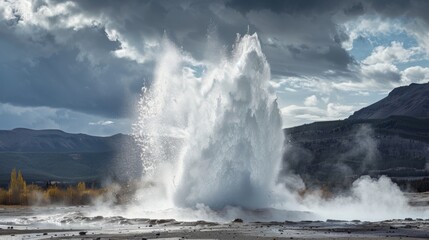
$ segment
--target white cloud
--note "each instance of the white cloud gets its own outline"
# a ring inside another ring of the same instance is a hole
[[[402,78],[402,82],[406,84],[413,83],[424,83],[429,82],[429,68],[418,66],[412,66],[414,67],[410,67],[401,72]]]
[[[135,47],[126,40],[126,37],[122,36],[120,32],[115,29],[111,28],[106,28],[105,32],[107,36],[110,41],[118,41],[120,44],[120,48],[112,52],[117,58],[126,58],[137,62],[142,64],[150,60],[155,58],[156,51],[160,46],[158,41],[151,41],[147,39],[144,40],[139,48]]]
[[[385,92],[401,85],[404,83],[403,76],[403,72],[401,72],[395,64],[409,62],[420,52],[417,48],[408,49],[404,49],[402,43],[392,42],[390,46],[379,46],[374,49],[370,56],[363,60],[358,69],[356,69],[356,75],[358,80],[349,80],[333,82],[331,86],[335,89],[343,91],[350,91],[355,92],[360,95],[368,95],[369,92],[380,91]]]
[[[370,64],[389,63],[391,64],[396,63],[400,63],[409,62],[414,56],[420,52],[417,47],[406,49],[403,47],[403,43],[393,41],[390,46],[379,46],[373,49],[373,51],[370,56],[369,56],[362,62],[365,64]]]
[[[285,79],[280,79],[278,80],[274,79],[270,81],[269,80],[270,85],[274,88],[277,89],[284,85],[285,84],[287,80]]]
[[[285,87],[284,90],[290,92],[297,92],[297,90],[293,88]]]
[[[93,122],[89,122],[89,125],[100,125],[104,126],[114,124],[114,122],[109,120],[100,120],[102,121]]]
[[[15,19],[15,18],[12,7],[5,1],[0,1],[0,15],[3,19],[7,20],[11,20]]]
[[[341,91],[358,91],[370,89],[377,89],[377,85],[375,82],[371,81],[353,82],[355,81],[346,81],[338,83],[333,83],[332,87]]]
[[[307,123],[324,120],[323,119],[324,114],[325,116],[325,112],[323,109],[315,107],[309,107],[293,105],[289,105],[281,109],[281,112],[283,120],[283,126],[285,127],[289,127],[301,125]]]
[[[403,29],[408,34],[412,36],[414,36],[418,43],[419,47],[421,47],[426,52],[426,56],[429,56],[429,40],[428,23],[425,22],[418,18],[415,18],[415,19],[404,26]]]
[[[428,81],[428,68],[417,66],[410,67],[404,70],[399,70],[397,64],[403,63],[407,63],[419,60],[428,60],[429,52],[429,34],[427,31],[427,23],[417,18],[412,21],[406,21],[395,19],[388,20],[377,17],[369,17],[365,15],[357,19],[347,22],[343,25],[346,32],[349,36],[349,40],[343,43],[343,47],[350,51],[353,47],[353,41],[359,37],[363,37],[369,40],[373,37],[385,37],[391,34],[396,34],[401,33],[406,34],[417,41],[417,47],[405,48],[403,42],[392,41],[389,46],[379,46],[375,47],[370,55],[361,62],[356,72],[358,81],[352,79],[343,81],[337,81],[332,84],[334,88],[343,91],[356,91],[365,93],[367,96],[370,92],[379,91],[386,92],[391,90],[396,87],[414,82],[419,83],[423,83]],[[372,42],[373,46],[379,43]]]
[[[285,107],[281,109],[281,113],[283,118],[283,123],[284,127],[290,127],[318,121],[323,121],[343,119],[351,115],[359,106],[344,105],[337,103],[328,103],[325,108],[312,106],[306,106],[290,105]]]
[[[379,46],[373,49],[372,54],[362,61],[359,72],[361,80],[360,82],[354,81],[336,83],[332,84],[339,90],[352,91],[361,91],[390,90],[395,87],[399,86],[405,82],[403,78],[405,73],[402,73],[395,64],[408,62],[413,60],[414,57],[421,52],[418,47],[405,49],[402,43],[393,41],[390,46]]]
[[[53,2],[47,1],[43,4],[39,6],[35,6],[34,1],[26,0],[22,0],[20,1],[7,1],[6,3],[0,4],[0,12],[1,10],[4,19],[9,20],[17,19],[19,14],[19,20],[17,24],[25,31],[24,27],[38,26],[46,29],[65,28],[69,28],[76,30],[89,26],[97,25],[99,23],[98,19],[92,18],[79,13],[77,4],[71,1],[61,2]],[[56,18],[56,21],[52,21],[52,18]]]
[[[323,97],[321,98],[324,103],[327,104],[329,102],[330,98],[331,97]]]
[[[0,118],[2,123],[2,127],[10,128],[21,127],[33,128],[44,129],[54,129],[59,128],[59,124],[53,119],[56,117],[56,110],[52,108],[46,107],[25,107],[17,106],[5,103],[0,103]],[[15,127],[8,127],[13,126]]]
[[[364,77],[369,80],[374,80],[372,81],[378,82],[382,85],[386,83],[395,82],[399,82],[401,77],[398,69],[395,65],[388,63],[375,63],[377,64],[366,65],[362,65],[361,72],[363,77]]]
[[[353,111],[356,107],[355,106],[345,105],[334,103],[328,103],[327,106],[327,117],[331,119],[336,119],[348,117]]]
[[[317,96],[313,95],[308,97],[304,100],[304,105],[307,106],[316,106],[318,104],[318,100]]]
[[[0,120],[2,129],[11,129],[19,127],[35,129],[60,129],[68,132],[77,133],[75,132],[104,136],[115,134],[119,132],[128,133],[130,130],[130,126],[131,120],[127,119],[115,119],[115,122],[110,120],[97,121],[100,117],[66,109],[46,107],[25,107],[2,103],[0,103]]]
[[[360,96],[368,96],[371,94],[367,91],[358,91],[354,93],[355,95]]]
[[[332,79],[328,79],[311,76],[301,76],[299,77],[287,77],[287,83],[288,87],[286,88],[297,90],[295,89],[308,90],[314,92],[326,94],[331,92],[332,90]],[[342,78],[338,76],[338,80]],[[285,90],[289,90],[287,89],[285,88]]]
[[[429,68],[418,66],[409,67],[401,71],[394,65],[389,63],[377,63],[379,64],[367,65],[362,65],[361,72],[361,81],[345,81],[336,83],[332,83],[332,87],[341,91],[355,92],[356,95],[361,95],[366,96],[370,95],[370,92],[390,92],[394,88],[412,83],[425,83],[429,82]]]
[[[75,2],[69,1],[64,2],[46,1],[42,6],[35,6],[34,2],[29,0],[0,2],[0,18],[7,20],[17,20],[16,27],[19,34],[31,36],[28,38],[34,38],[41,34],[36,31],[43,30],[48,31],[55,36],[55,41],[67,44],[73,34],[71,31],[66,34],[62,31],[71,29],[75,31],[88,27],[90,28],[95,27],[105,29],[106,37],[111,41],[115,41],[119,43],[119,48],[113,51],[113,55],[119,58],[126,58],[140,63],[144,63],[155,58],[157,50],[159,46],[158,41],[145,36],[137,46],[131,43],[127,38],[116,26],[110,19],[102,15],[92,15],[85,14]],[[82,55],[88,55],[88,53],[82,53]],[[83,51],[88,51],[88,48]],[[55,21],[51,20],[55,18]]]
[[[346,32],[349,36],[349,40],[342,42],[342,46],[347,50],[353,49],[353,43],[357,38],[361,36],[365,37],[370,36],[388,34],[392,32],[403,31],[400,25],[393,21],[386,21],[385,19],[377,18],[371,18],[365,15],[353,21],[346,22],[343,26]]]

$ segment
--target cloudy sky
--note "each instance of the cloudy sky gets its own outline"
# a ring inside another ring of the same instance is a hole
[[[120,132],[129,132],[136,116],[135,106],[143,86],[150,83],[161,40],[165,35],[197,60],[203,58],[209,31],[215,31],[219,42],[225,46],[231,46],[235,41],[236,33],[257,32],[272,71],[272,86],[277,90],[278,100],[286,127],[316,121],[346,118],[355,111],[382,98],[395,87],[412,83],[423,83],[429,80],[429,1],[385,0],[372,1],[312,0],[276,0],[270,1],[246,0],[202,1],[108,1],[104,0],[74,1],[24,0],[1,0],[0,5],[0,129],[11,129],[17,127],[25,127],[38,129],[55,128],[70,132],[80,132],[98,135],[108,135]]]

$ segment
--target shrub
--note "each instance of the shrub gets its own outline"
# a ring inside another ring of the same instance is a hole
[[[0,189],[0,204],[7,205],[41,205],[53,203],[54,204],[82,205],[91,203],[93,199],[106,194],[107,191],[103,189],[87,189],[85,182],[80,182],[75,186],[70,186],[64,190],[55,185],[51,186],[44,190],[39,186],[31,184],[27,186],[20,170],[18,174],[14,168],[11,172],[11,176],[8,190]]]
[[[9,200],[9,198],[8,191],[4,190],[5,189],[0,188],[0,203],[1,205],[5,205],[8,204]]]

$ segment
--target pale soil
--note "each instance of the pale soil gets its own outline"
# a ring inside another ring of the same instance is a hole
[[[145,223],[147,224],[125,226],[118,229],[111,228],[87,229],[89,230],[75,229],[25,229],[19,230],[13,229],[0,229],[0,238],[4,239],[6,236],[10,239],[146,239],[248,239],[368,239],[429,239],[429,220],[409,220],[398,220],[378,222],[354,222],[332,221],[325,222],[315,221],[293,222],[249,223],[237,223],[221,224],[205,222],[183,222],[169,221],[158,224],[148,224],[152,222]],[[80,231],[85,231],[85,235],[79,235]]]

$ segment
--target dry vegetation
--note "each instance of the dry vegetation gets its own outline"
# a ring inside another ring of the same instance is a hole
[[[65,189],[62,189],[54,185],[48,187],[44,189],[36,185],[27,185],[20,170],[18,174],[14,168],[11,173],[11,177],[9,187],[8,189],[4,189],[0,188],[0,205],[40,205],[55,204],[78,205],[90,204],[95,199],[104,195],[108,191],[105,189],[96,189],[86,188],[85,183],[80,181],[76,186],[70,186]]]

